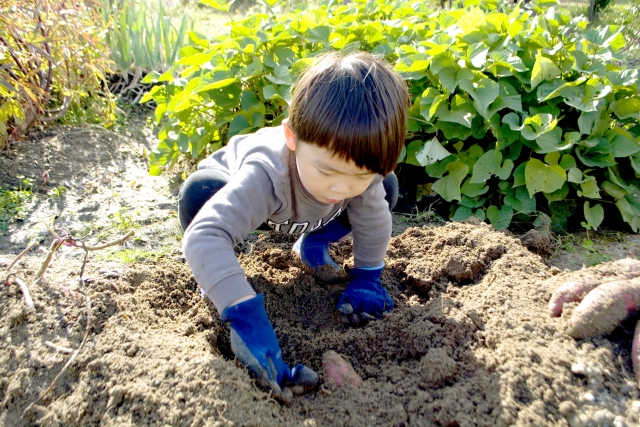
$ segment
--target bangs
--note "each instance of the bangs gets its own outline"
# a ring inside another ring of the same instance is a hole
[[[304,73],[294,89],[289,120],[292,129],[299,140],[326,148],[342,159],[354,162],[357,166],[385,176],[394,170],[404,145],[406,126],[406,114],[409,98],[405,82],[384,61],[366,53],[359,53],[346,56],[332,53],[322,57],[319,62]]]

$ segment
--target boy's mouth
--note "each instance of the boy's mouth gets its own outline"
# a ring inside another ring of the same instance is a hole
[[[337,204],[341,202],[341,200],[335,199],[326,199],[328,203],[333,204]]]

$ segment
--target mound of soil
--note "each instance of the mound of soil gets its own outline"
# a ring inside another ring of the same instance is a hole
[[[345,283],[323,285],[307,274],[290,250],[295,238],[268,232],[255,237],[238,250],[239,260],[256,291],[265,295],[266,306],[287,363],[303,363],[320,372],[321,386],[306,395],[295,397],[291,405],[282,405],[256,386],[244,369],[235,362],[229,343],[229,330],[210,303],[203,299],[187,265],[171,255],[125,265],[91,252],[85,265],[83,250],[71,248],[59,252],[40,282],[31,284],[45,256],[33,253],[21,258],[11,271],[29,285],[36,309],[28,312],[18,286],[2,286],[0,304],[0,424],[5,425],[268,426],[488,426],[529,425],[536,426],[639,425],[640,392],[631,375],[630,342],[635,319],[628,319],[611,336],[576,341],[565,333],[572,305],[559,318],[549,318],[547,305],[552,292],[573,273],[550,266],[515,237],[478,222],[407,227],[391,240],[382,279],[397,307],[381,320],[359,327],[345,326],[334,307]],[[176,220],[172,209],[160,209],[157,204],[176,199],[169,186],[154,184],[128,185],[123,171],[113,175],[111,185],[86,194],[83,186],[70,186],[65,204],[82,204],[90,196],[99,198],[93,218],[100,221],[116,186],[131,208],[141,210],[135,232],[145,240],[125,244],[129,250],[145,244],[157,247],[170,236],[160,225]],[[324,382],[322,356],[331,349],[347,360],[362,380],[360,387],[336,387]],[[0,254],[0,269],[5,270],[33,234],[31,217],[4,236],[5,251]],[[347,268],[352,264],[352,243],[347,240],[331,246],[334,259]],[[82,219],[51,204],[71,231],[82,228]],[[112,153],[117,160],[137,158],[120,148]],[[109,239],[95,233],[86,238],[90,244]],[[530,235],[526,244],[541,254],[547,243],[532,245]],[[89,172],[102,162],[86,156]],[[129,163],[125,162],[127,173],[141,172]],[[51,237],[41,233],[42,245],[47,247]],[[599,271],[616,268],[604,262]]]
[[[396,302],[396,308],[380,321],[358,328],[344,326],[334,306],[345,284],[321,285],[306,273],[291,252],[292,238],[271,233],[263,234],[240,260],[255,291],[263,294],[286,361],[306,364],[322,373],[322,354],[331,349],[344,356],[363,380],[361,387],[329,388],[323,386],[283,407],[256,388],[244,370],[233,362],[226,326],[220,323],[214,308],[199,296],[198,287],[185,264],[173,262],[135,266],[120,273],[112,264],[85,271],[83,286],[76,281],[81,260],[51,267],[50,279],[31,288],[37,310],[27,314],[17,286],[3,287],[0,363],[1,422],[6,425],[28,424],[51,425],[303,425],[461,425],[581,425],[598,420],[634,425],[639,414],[638,390],[630,376],[629,341],[623,337],[576,341],[565,334],[566,317],[549,318],[546,305],[560,270],[548,267],[515,238],[496,231],[486,224],[453,224],[412,228],[392,240],[382,281]],[[48,393],[43,395],[70,356],[54,346],[77,349],[86,333],[88,337],[77,357]],[[333,248],[336,261],[349,265],[352,243],[345,241]],[[24,261],[16,272],[28,282],[38,268],[35,257]],[[78,294],[67,292],[51,278],[67,277],[64,287]],[[87,302],[83,295],[90,297],[91,322],[87,331]]]

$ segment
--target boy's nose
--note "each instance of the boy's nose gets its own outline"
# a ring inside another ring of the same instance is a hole
[[[349,192],[350,188],[348,183],[344,182],[335,182],[337,183],[333,183],[330,187],[330,190],[338,194],[345,194]]]

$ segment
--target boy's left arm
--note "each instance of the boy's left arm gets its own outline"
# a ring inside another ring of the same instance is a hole
[[[386,290],[382,286],[380,278],[384,265],[384,259],[391,234],[392,219],[388,204],[385,199],[385,192],[380,178],[375,181],[364,193],[351,201],[347,208],[348,215],[353,234],[354,256],[354,267],[350,271],[350,279],[347,287],[339,299],[337,307],[346,321],[352,324],[358,324],[362,321],[380,319],[385,311],[390,311],[394,306],[394,302]]]
[[[382,177],[377,177],[365,192],[351,201],[347,207],[348,215],[353,234],[354,256],[354,268],[371,267],[376,267],[383,264],[391,234],[392,226],[392,218],[388,203],[385,199],[386,193],[382,184]]]

